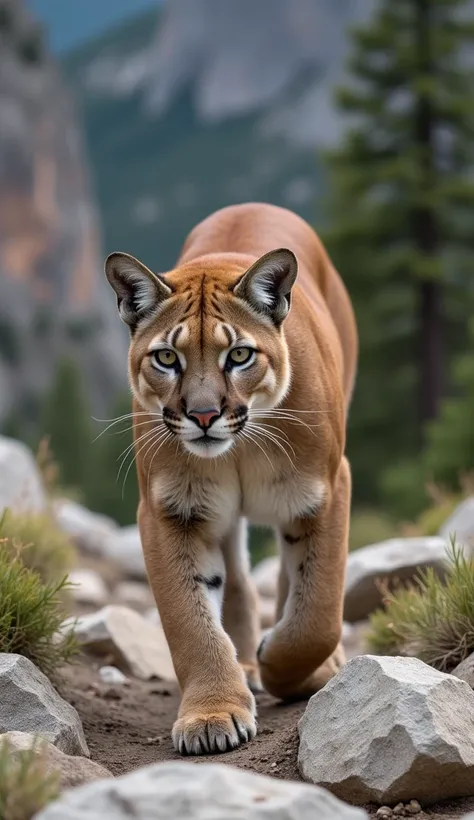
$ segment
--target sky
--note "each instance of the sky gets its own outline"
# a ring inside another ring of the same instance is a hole
[[[50,48],[55,54],[63,53],[76,47],[122,21],[129,16],[134,16],[144,10],[157,5],[160,0],[26,0],[26,4],[32,11],[37,19],[43,24]]]

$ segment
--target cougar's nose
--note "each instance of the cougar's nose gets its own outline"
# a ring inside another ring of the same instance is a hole
[[[209,428],[214,421],[220,417],[220,410],[213,408],[206,408],[204,409],[192,409],[188,410],[187,414],[191,419],[197,423],[199,427],[205,429]]]

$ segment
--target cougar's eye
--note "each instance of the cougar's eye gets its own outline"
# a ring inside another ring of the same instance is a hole
[[[163,368],[171,369],[175,369],[178,365],[178,359],[177,355],[173,350],[164,348],[154,351],[153,356],[155,363],[159,366]]]
[[[233,367],[249,363],[254,356],[255,355],[255,351],[248,347],[236,347],[229,352],[227,361],[228,366]]]

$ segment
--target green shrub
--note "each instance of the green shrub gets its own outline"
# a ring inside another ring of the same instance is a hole
[[[49,803],[58,797],[59,791],[59,778],[57,773],[48,774],[42,755],[33,748],[27,750],[13,751],[10,743],[5,740],[0,745],[0,820],[30,820]]]
[[[28,658],[49,677],[54,679],[57,675],[58,667],[72,657],[76,650],[76,642],[72,634],[60,634],[58,630],[65,617],[62,607],[61,597],[68,584],[66,576],[58,581],[42,581],[38,573],[26,567],[19,557],[12,557],[12,551],[6,538],[0,541],[0,653],[16,653]]]
[[[474,469],[474,427],[472,420],[474,409],[474,359],[472,353],[474,342],[474,320],[470,320],[470,344],[458,358],[453,369],[453,380],[454,394],[447,397],[442,403],[438,418],[428,426],[425,459],[427,465],[435,480],[444,483],[453,488],[458,488],[460,474],[468,473]]]
[[[371,650],[378,654],[398,654],[415,656],[441,671],[449,672],[474,650],[474,563],[453,542],[448,552],[448,571],[443,581],[432,568],[420,570],[415,583],[407,587],[389,591],[387,586],[383,586],[384,608],[371,615],[368,643]]]
[[[26,567],[36,571],[44,581],[56,580],[64,576],[74,565],[75,551],[71,541],[56,525],[49,514],[37,514],[13,513],[8,509],[0,519],[0,539],[5,539],[2,550],[11,557],[18,556]]]
[[[376,510],[366,509],[360,509],[353,512],[351,518],[349,540],[349,547],[350,551],[395,537],[398,533],[398,528],[391,518],[385,514]]]
[[[428,476],[426,467],[421,457],[414,459],[406,458],[395,463],[390,467],[384,470],[380,478],[380,490],[384,507],[397,519],[411,519],[418,515],[426,506],[429,501],[426,485]]]
[[[89,476],[92,451],[92,431],[90,421],[90,410],[81,372],[75,362],[69,358],[63,358],[59,362],[50,388],[44,399],[41,417],[41,429],[50,439],[51,449],[58,464],[61,484],[68,488],[84,490]]]

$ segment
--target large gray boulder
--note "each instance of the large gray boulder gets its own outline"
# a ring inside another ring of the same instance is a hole
[[[69,499],[59,499],[54,502],[53,511],[58,526],[71,537],[74,542],[81,551],[102,556],[111,548],[111,542],[119,530],[118,525],[109,517],[92,512],[81,505]]]
[[[142,680],[154,678],[175,682],[176,677],[167,641],[161,624],[154,624],[133,610],[122,606],[109,605],[96,612],[77,618],[69,618],[61,626],[62,631],[74,630],[76,638],[80,644],[91,652],[102,657],[111,656],[122,671],[127,672]]]
[[[471,496],[463,501],[454,511],[448,519],[444,522],[438,534],[448,542],[454,536],[458,544],[461,544],[473,550],[474,546],[474,497]]]
[[[382,603],[382,595],[377,585],[377,580],[386,579],[390,582],[412,580],[420,568],[432,567],[441,577],[446,571],[447,543],[442,537],[431,537],[395,538],[356,550],[349,555],[347,563],[344,608],[344,620],[350,622],[363,620]]]
[[[170,762],[150,766],[115,779],[91,784],[70,792],[38,814],[36,820],[125,820],[129,818],[136,820],[265,820],[357,820],[366,820],[367,815],[364,811],[346,805],[324,790],[302,784],[280,781],[220,764],[194,764],[181,762]]]
[[[341,799],[355,804],[376,803],[393,804],[415,798],[423,804],[474,794],[474,694],[465,682],[437,671],[415,658],[377,657],[368,655],[354,658],[319,692],[312,697],[299,724],[300,745],[298,759],[299,769],[304,779],[328,789]]]
[[[24,511],[35,513],[44,511],[46,507],[46,498],[40,474],[35,460],[30,450],[23,443],[0,435],[0,516],[5,508],[9,508],[16,513]]]
[[[109,594],[106,586],[100,574],[94,570],[86,568],[78,568],[70,572],[68,579],[72,586],[71,593],[72,597],[77,603],[92,606],[103,606],[107,601]]]
[[[454,676],[468,683],[471,688],[474,689],[474,653],[471,653],[468,657],[454,668],[451,673]]]
[[[17,731],[37,734],[51,743],[63,752],[70,755],[84,755],[88,757],[89,753],[80,719],[75,709],[61,698],[45,675],[29,660],[22,656],[14,654],[0,654],[0,734],[12,731]]]

